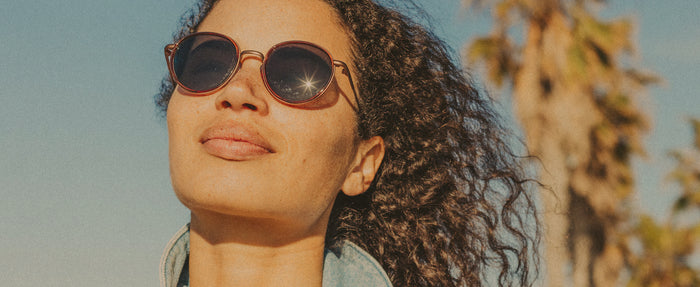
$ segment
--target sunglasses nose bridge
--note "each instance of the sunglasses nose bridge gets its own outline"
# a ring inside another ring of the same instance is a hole
[[[240,52],[236,70],[238,70],[245,60],[249,57],[255,57],[259,58],[261,62],[264,62],[265,58],[264,54],[258,51],[252,50],[244,50]]]
[[[242,66],[244,61],[249,57],[258,58],[259,58],[261,62],[264,62],[265,56],[265,55],[258,51],[252,50],[244,50],[239,53],[238,61],[237,59],[236,67],[234,71],[229,78],[229,80],[230,80],[238,73]],[[262,69],[262,66],[259,67]]]
[[[265,57],[261,52],[253,50],[244,50],[240,52],[240,61],[243,61],[246,56],[251,56],[260,58],[261,61],[264,61]]]

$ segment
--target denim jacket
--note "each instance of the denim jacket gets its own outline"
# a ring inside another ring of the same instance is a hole
[[[323,287],[373,286],[382,287],[391,287],[392,285],[387,275],[378,262],[370,255],[352,242],[345,241],[337,251],[325,250],[324,255],[323,277],[322,282]],[[189,283],[188,269],[187,265],[189,250],[189,224],[180,229],[168,243],[160,263],[160,287],[187,287]]]

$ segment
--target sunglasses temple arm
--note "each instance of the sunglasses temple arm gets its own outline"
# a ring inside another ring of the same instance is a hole
[[[360,113],[361,109],[360,101],[359,100],[354,83],[354,82],[348,67],[344,62],[337,60],[333,60],[334,64],[342,67],[343,74],[347,75],[352,89],[357,107],[357,112]]]
[[[171,57],[176,46],[174,45],[176,44],[169,44],[164,47],[164,51],[165,57],[169,72],[169,74],[172,80],[175,81],[175,77],[172,72],[172,66]]]

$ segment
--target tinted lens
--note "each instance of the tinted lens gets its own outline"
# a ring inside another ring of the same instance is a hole
[[[173,57],[173,69],[178,81],[182,85],[188,89],[201,92],[215,89],[223,83],[233,71],[237,62],[238,53],[235,44],[225,38],[216,35],[200,34],[185,39],[180,43]]]
[[[271,51],[265,63],[264,70],[267,83],[273,92],[284,101],[291,103],[301,103],[312,99],[320,94],[327,86],[331,80],[333,69],[330,56],[323,50],[319,48],[308,44],[300,43],[290,43],[278,47]]]

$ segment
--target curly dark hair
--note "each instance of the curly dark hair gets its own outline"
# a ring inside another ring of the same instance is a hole
[[[539,272],[538,251],[540,232],[532,190],[533,181],[525,173],[522,158],[515,155],[507,142],[511,134],[494,111],[492,102],[473,87],[466,73],[455,64],[446,45],[429,31],[398,11],[378,4],[371,0],[324,0],[335,9],[339,21],[351,38],[353,58],[349,66],[356,71],[361,108],[358,113],[358,133],[363,140],[379,134],[386,142],[386,155],[370,189],[361,195],[350,198],[340,193],[335,201],[326,236],[326,243],[329,249],[347,239],[364,248],[380,262],[395,286],[482,286],[493,280],[500,286],[528,286],[533,284]],[[176,40],[195,31],[217,0],[201,0],[197,6],[183,17],[181,30],[174,36]],[[175,85],[166,77],[155,101],[164,112]]]

